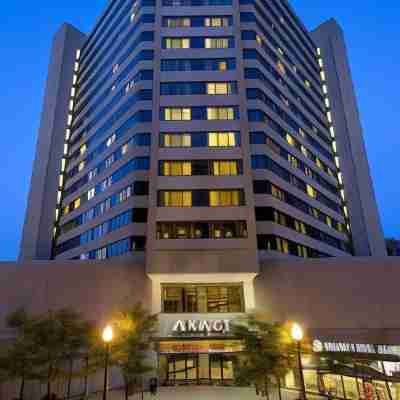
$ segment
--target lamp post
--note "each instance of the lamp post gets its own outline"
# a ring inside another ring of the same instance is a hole
[[[301,357],[301,344],[304,335],[301,327],[299,324],[295,323],[292,327],[291,333],[292,339],[296,342],[297,346],[297,353],[300,376],[300,380],[302,393],[302,400],[306,400],[306,391],[304,379],[302,362]]]
[[[113,332],[112,328],[109,324],[103,331],[102,338],[106,348],[105,363],[104,383],[103,394],[103,400],[107,400],[108,382],[108,368],[110,353],[110,344],[113,338]]]

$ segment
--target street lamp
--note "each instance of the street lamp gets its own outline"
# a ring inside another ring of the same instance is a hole
[[[104,328],[102,335],[103,342],[104,342],[106,347],[105,364],[104,382],[103,395],[103,400],[107,400],[108,380],[108,368],[110,352],[110,344],[113,339],[113,331],[112,327],[109,325]]]
[[[303,339],[304,335],[302,327],[298,324],[294,323],[291,330],[291,335],[294,341],[296,342],[297,346],[297,353],[298,361],[300,376],[302,395],[303,400],[306,400],[306,391],[304,379],[302,362],[301,357],[301,343]]]

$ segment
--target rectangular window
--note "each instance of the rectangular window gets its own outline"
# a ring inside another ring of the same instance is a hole
[[[228,27],[230,24],[230,18],[228,17],[206,17],[204,21],[204,26],[209,27],[213,27],[217,28],[222,27]]]
[[[234,120],[235,118],[235,111],[233,107],[207,107],[207,120]]]
[[[235,176],[239,175],[238,161],[213,161],[212,164],[212,175],[217,176]]]
[[[191,27],[191,20],[190,18],[182,17],[178,17],[172,18],[174,17],[170,18],[165,18],[164,21],[164,26],[171,28]]]
[[[317,196],[317,191],[311,186],[307,184],[306,191],[307,189],[307,194],[311,197],[315,199]]]
[[[242,285],[230,284],[222,286],[218,285],[201,286],[203,285],[167,285],[163,286],[162,291],[163,313],[237,313],[245,311]]]
[[[190,48],[190,38],[165,38],[165,48],[168,49],[186,49]]]
[[[237,146],[236,134],[233,132],[209,132],[208,135],[208,146],[211,147],[233,147]]]
[[[241,204],[240,198],[242,193],[238,190],[234,190],[230,191],[225,190],[223,191],[209,191],[209,203],[211,207],[215,207],[240,206]]]
[[[163,162],[162,163],[162,169],[161,171],[163,176],[191,176],[192,174],[192,166],[190,161],[165,161]]]
[[[160,193],[160,202],[162,206],[167,207],[192,207],[192,191],[164,191]]]
[[[206,38],[205,41],[205,48],[212,49],[220,49],[229,48],[229,39],[227,38],[218,38],[214,37],[216,38]]]
[[[231,94],[235,92],[234,83],[226,82],[217,82],[215,83],[207,83],[207,94],[210,95],[227,95]]]
[[[190,121],[191,119],[191,109],[189,108],[165,108],[164,111],[164,120],[169,121]]]
[[[190,147],[192,146],[191,135],[189,134],[163,134],[162,137],[162,141],[161,146],[164,147]]]

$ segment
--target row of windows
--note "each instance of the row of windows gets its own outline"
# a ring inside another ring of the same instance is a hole
[[[161,83],[160,88],[160,94],[163,95],[228,95],[237,94],[238,91],[237,82],[169,82],[167,83]]]
[[[342,223],[339,222],[333,218],[322,212],[318,209],[310,205],[306,202],[290,193],[283,190],[272,184],[268,181],[264,180],[257,180],[253,182],[254,192],[256,194],[268,194],[272,196],[280,201],[284,202],[308,215],[310,215],[314,218],[339,232],[345,232],[345,228]]]
[[[87,69],[90,63],[94,59],[90,56],[93,54],[98,54],[103,46],[105,41],[99,39],[104,37],[109,38],[115,30],[126,17],[129,13],[131,5],[125,0],[120,1],[115,1],[110,5],[101,19],[95,26],[95,28],[89,36],[82,48],[81,54],[81,58],[83,69]],[[115,10],[120,10],[125,2],[127,5],[119,14]],[[125,29],[126,24],[122,25]],[[118,34],[121,30],[121,27],[118,32]],[[116,6],[118,3],[118,9]]]
[[[297,42],[292,40],[288,41],[282,33],[282,28],[284,32],[286,30],[283,24],[279,29],[275,29],[275,26],[271,19],[265,14],[261,8],[256,3],[255,8],[257,12],[262,18],[262,22],[256,18],[255,14],[251,13],[241,13],[240,16],[242,22],[255,22],[258,29],[260,29],[265,37],[266,41],[274,47],[278,51],[280,55],[285,57],[287,62],[297,70],[295,61],[285,52],[282,49],[279,42],[272,36],[269,33],[265,28],[266,24],[270,25],[274,33],[279,39],[279,40],[296,58],[298,63],[301,64],[304,69],[310,76],[313,80],[317,88],[320,86],[319,75],[319,70],[316,65],[316,61],[314,55],[310,60],[303,51],[301,56],[297,50],[299,47],[292,46]],[[299,70],[299,74],[304,82],[306,78]],[[301,57],[305,56],[305,60]]]
[[[173,132],[175,133],[160,133],[160,147],[171,148],[171,147],[178,148],[184,147],[188,148],[193,147],[228,148],[236,147],[240,146],[240,132],[197,132],[179,133]]]
[[[206,107],[198,106],[200,107],[171,107],[161,108],[161,113],[160,111],[162,121],[180,121],[203,120],[239,120],[239,108],[236,106],[228,106]]]
[[[170,285],[162,287],[162,313],[237,313],[245,311],[244,306],[243,288],[242,285],[211,285],[207,286],[201,285]]]
[[[266,88],[270,91],[283,102],[286,106],[290,108],[295,115],[306,123],[310,129],[314,130],[314,124],[306,117],[303,114],[299,107],[296,106],[294,100],[293,102],[289,102],[288,98],[284,95],[282,90],[279,87],[273,80],[268,78],[259,70],[255,68],[246,68],[244,72],[245,79],[256,79],[261,81]],[[301,104],[301,109],[306,109],[318,122],[322,126],[327,130],[326,120],[322,120],[317,114],[301,97],[297,96],[293,89],[289,90],[296,100],[296,102]]]
[[[143,251],[145,248],[146,238],[141,236],[133,236],[116,242],[101,248],[93,250],[82,254],[76,258],[83,260],[103,260],[124,255],[125,254],[136,251]]]
[[[273,209],[269,207],[255,207],[256,219],[258,221],[271,221],[273,222],[297,231],[297,232],[308,236],[316,240],[321,241],[331,246],[346,252],[349,251],[348,245],[344,242],[316,228],[279,211]]]
[[[187,161],[159,161],[159,175],[163,176],[235,176],[243,174],[242,160],[189,160]]]
[[[290,126],[290,127],[296,131],[303,128],[288,114],[286,110],[273,101],[269,96],[259,89],[252,88],[246,90],[247,99],[252,100],[260,100],[265,104]],[[308,129],[318,136],[327,146],[331,146],[331,138],[326,135],[320,131],[317,127],[310,122],[310,120],[301,113],[297,107],[291,104],[287,103],[287,107],[301,120]]]
[[[281,68],[284,66],[282,65],[271,50],[272,55],[267,52],[266,53],[276,62],[273,64],[270,62],[255,49],[243,49],[243,55],[244,59],[248,59],[257,60],[267,71],[273,75],[277,82],[279,82],[282,86],[287,88],[296,98],[302,96],[297,96],[295,90],[291,88],[291,84],[292,84],[295,85],[304,98],[309,100],[316,108],[316,109],[320,111],[322,115],[325,115],[323,104],[323,99],[319,102],[310,95],[304,84],[295,79],[294,74],[289,70]],[[284,78],[285,76],[289,78],[287,83]],[[290,84],[288,82],[292,82]]]
[[[128,131],[140,123],[152,122],[152,110],[142,110],[137,112],[130,117],[117,128],[113,132],[106,140],[106,142],[115,135],[117,137],[121,137]],[[85,154],[104,134],[109,132],[113,127],[114,123],[118,121],[111,117],[107,122],[92,135],[85,143],[80,146],[79,151],[80,154],[73,152],[74,157],[73,158],[71,154],[71,159],[79,156]],[[128,106],[130,106],[129,101],[123,105],[123,110],[119,109],[125,113],[130,111]],[[123,116],[119,113],[119,119]]]
[[[127,130],[122,132],[114,133],[106,139],[90,153],[87,153],[86,157],[82,159],[79,163],[69,170],[67,174],[67,178],[71,178],[81,171],[93,160],[98,157],[128,132]],[[119,149],[124,155],[129,147],[134,147],[151,146],[151,133],[139,133],[134,135]],[[71,156],[69,160],[73,160],[81,156],[84,149],[86,153],[85,147],[77,149]]]
[[[134,210],[130,210],[118,215],[107,221],[75,237],[68,240],[57,246],[56,251],[57,255],[73,249],[80,246],[99,239],[110,233],[122,228],[123,227],[132,223],[147,223],[147,209],[136,209]]]
[[[161,59],[161,71],[220,71],[235,70],[236,66],[236,60],[233,58],[217,58],[213,59]]]
[[[263,111],[258,109],[248,109],[248,118],[250,122],[260,122],[264,123],[271,128],[281,136],[286,137],[288,133],[287,130],[282,127],[279,122],[278,122]],[[334,162],[334,157],[331,151],[329,151],[324,147],[308,133],[299,127],[298,129],[293,131],[295,132],[313,146],[320,153],[326,158],[333,162]],[[290,136],[293,137],[293,135]]]
[[[103,180],[94,187],[85,192],[80,196],[68,204],[63,210],[64,216],[73,210],[78,208],[85,203],[101,193],[105,192],[109,187],[124,178],[133,171],[148,170],[150,165],[150,161],[148,157],[139,157],[130,160],[111,175]]]
[[[158,191],[158,206],[161,207],[232,207],[245,205],[245,200],[244,191],[241,189],[233,189],[231,190],[226,189],[222,190],[198,190],[188,191],[190,190],[182,191]]]
[[[291,255],[299,257],[308,258],[319,258],[328,257],[330,256],[317,250],[294,242],[274,235],[257,235],[257,242],[259,250],[270,250],[277,251],[284,254]]]
[[[81,187],[94,179],[98,175],[99,175],[109,168],[116,162],[122,159],[132,147],[134,147],[136,144],[137,137],[135,136],[127,142],[121,146],[114,152],[105,159],[98,164],[69,187],[64,190],[63,194],[65,197],[70,195]],[[85,166],[85,161],[83,161],[78,164],[78,172],[82,170]],[[142,139],[146,138],[146,146],[150,146],[150,135],[148,136],[141,136]]]
[[[337,185],[334,185],[310,168],[303,162],[296,157],[280,146],[274,141],[271,138],[267,137],[265,141],[267,145],[274,153],[278,155],[282,158],[289,162],[292,168],[301,170],[305,175],[311,178],[324,188],[329,191],[333,194],[339,196],[339,190]]]
[[[212,37],[208,38],[202,37],[188,37],[184,38],[178,37],[166,37],[162,39],[162,49],[181,49],[198,48],[215,49],[219,49],[234,48],[235,46],[234,37]]]
[[[227,6],[232,5],[232,0],[162,0],[162,6],[167,7],[192,6]]]
[[[268,157],[264,155],[251,156],[252,169],[263,169],[271,171],[282,179],[288,182],[295,187],[305,193],[310,197],[316,200],[338,213],[342,212],[341,211],[339,204],[330,199],[318,191],[313,187],[295,176]]]
[[[280,131],[280,136],[291,146],[295,148],[303,154],[307,158],[314,162],[317,167],[332,177],[335,177],[334,173],[330,167],[318,157],[299,142],[291,135],[288,133],[285,135],[284,131]],[[250,144],[266,144],[277,153],[279,154],[278,147],[281,147],[274,141],[264,132],[250,132]],[[292,160],[294,159],[287,156],[287,158],[297,169],[296,163]],[[308,174],[304,168],[304,172],[308,175]]]
[[[161,240],[162,239],[232,239],[247,238],[248,235],[247,230],[247,225],[245,221],[219,222],[157,222],[157,239]]]
[[[85,81],[84,81],[78,86],[77,97],[77,105],[79,105],[86,95],[95,93],[100,89],[105,87],[107,82],[113,77],[115,73],[119,72],[119,68],[116,68],[116,66],[122,65],[134,52],[139,45],[144,42],[154,42],[154,31],[143,31],[137,37],[118,59],[116,59],[116,55],[122,50],[118,49],[118,53],[108,58],[101,68],[91,77]],[[127,42],[122,41],[120,45],[121,47],[125,47]],[[113,83],[112,87],[122,80],[119,76],[118,81]],[[104,72],[108,70],[110,71],[104,75]],[[131,38],[131,36],[127,36],[127,40]]]
[[[233,20],[232,16],[192,16],[188,17],[176,16],[169,16],[167,17],[163,17],[162,22],[162,27],[175,28],[198,27],[220,28],[223,27],[227,27],[233,25]]]
[[[147,196],[149,191],[149,185],[147,181],[137,181],[112,195],[106,199],[66,223],[60,227],[60,234],[64,234],[79,226],[85,224],[94,219],[103,215],[116,206],[128,200],[133,196]]]
[[[74,133],[84,124],[87,130],[90,129],[125,96],[131,92],[133,87],[139,82],[142,81],[153,80],[153,70],[140,70],[129,82],[125,87],[116,92],[111,98],[107,105],[102,108],[92,120],[91,119],[94,113],[105,100],[109,98],[110,90],[108,87],[89,107],[85,108],[92,99],[90,97],[80,105],[79,109],[75,110],[72,128],[71,128]],[[127,71],[127,73],[131,71]]]
[[[252,41],[256,41],[258,45],[273,61],[278,70],[282,77],[285,76],[287,77],[294,83],[304,91],[306,91],[311,98],[310,93],[312,92],[315,97],[322,103],[324,99],[319,89],[320,86],[312,85],[311,83],[299,69],[294,65],[290,68],[287,68],[282,60],[282,54],[284,54],[282,49],[278,48],[278,50],[272,50],[262,39],[255,31],[250,30],[246,30],[241,33],[242,40]]]

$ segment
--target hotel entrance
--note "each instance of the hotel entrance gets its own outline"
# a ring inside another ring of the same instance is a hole
[[[160,383],[165,386],[190,384],[199,385],[221,384],[228,385],[233,383],[234,377],[234,367],[235,353],[241,351],[242,347],[240,341],[236,340],[184,340],[180,342],[174,341],[159,342],[159,367]]]

